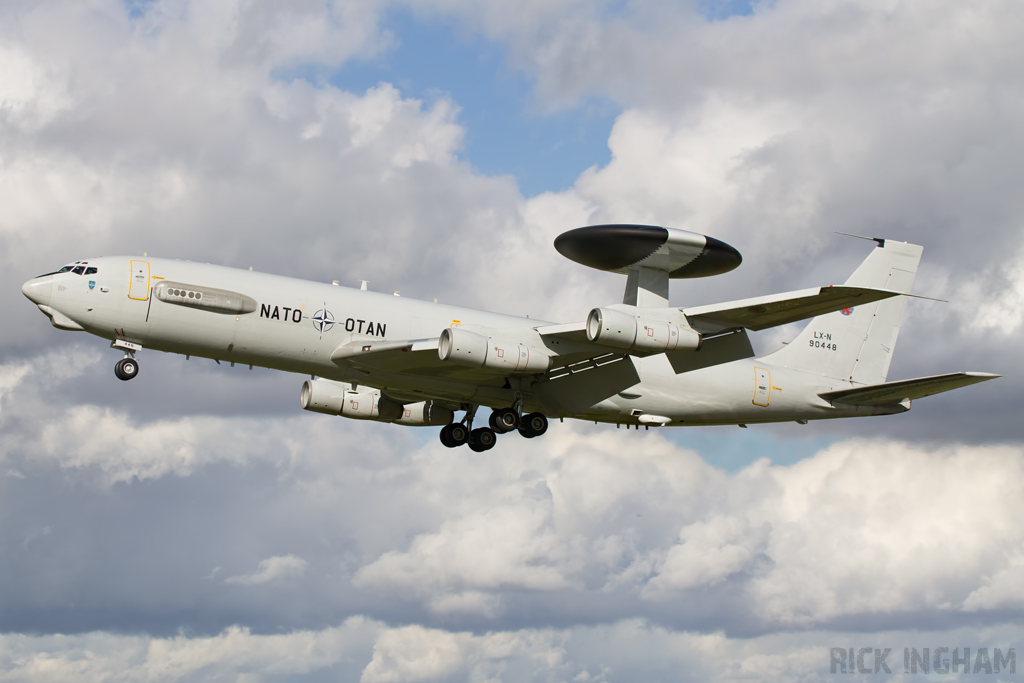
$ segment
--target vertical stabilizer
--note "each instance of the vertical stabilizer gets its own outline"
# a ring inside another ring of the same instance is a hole
[[[901,296],[816,317],[789,345],[765,358],[768,362],[833,378],[864,384],[883,383],[886,378],[908,298]],[[923,250],[921,246],[888,240],[878,240],[879,244],[844,284],[910,293]]]

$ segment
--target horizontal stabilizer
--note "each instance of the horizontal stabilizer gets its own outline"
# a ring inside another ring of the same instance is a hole
[[[860,406],[875,406],[900,403],[901,401],[917,399],[1000,377],[996,374],[972,372],[961,372],[885,383],[854,388],[818,393],[820,397],[832,403]]]
[[[743,328],[756,331],[790,323],[828,313],[866,304],[904,294],[905,293],[873,288],[850,286],[831,286],[803,290],[736,301],[681,309],[693,328],[703,333],[708,334]]]

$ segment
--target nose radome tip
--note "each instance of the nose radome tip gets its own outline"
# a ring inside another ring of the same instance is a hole
[[[52,277],[45,277],[43,278],[34,278],[25,282],[22,287],[22,291],[25,296],[34,303],[38,305],[48,305],[50,297],[52,285]]]

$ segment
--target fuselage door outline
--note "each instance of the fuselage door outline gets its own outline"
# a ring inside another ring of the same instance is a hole
[[[130,299],[145,301],[149,298],[150,290],[149,284],[150,278],[150,265],[148,261],[136,261],[134,260],[130,262],[131,269],[129,291],[128,295]]]
[[[769,404],[771,389],[771,384],[770,371],[764,368],[755,367],[755,393],[752,401],[754,405],[765,407]]]

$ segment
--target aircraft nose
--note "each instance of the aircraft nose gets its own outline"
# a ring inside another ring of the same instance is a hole
[[[52,276],[42,276],[44,277],[34,278],[24,283],[22,287],[22,291],[25,296],[34,303],[38,305],[48,305],[50,300],[52,287]]]

